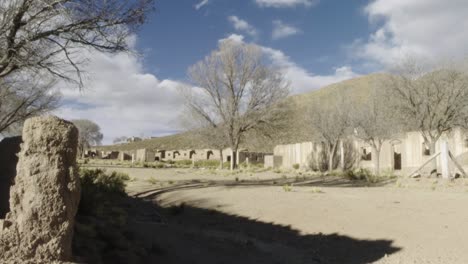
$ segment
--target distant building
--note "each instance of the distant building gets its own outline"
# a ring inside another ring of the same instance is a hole
[[[142,141],[142,138],[138,137],[131,137],[127,139],[127,142],[131,143],[129,142],[135,142]]]

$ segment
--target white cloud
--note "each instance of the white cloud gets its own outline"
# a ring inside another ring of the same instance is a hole
[[[275,20],[274,22],[273,20],[273,25],[272,38],[274,39],[278,39],[287,37],[301,33],[301,30],[297,28],[290,25],[285,24],[280,20]]]
[[[114,138],[121,136],[160,136],[173,133],[179,129],[179,117],[183,104],[183,100],[178,91],[179,87],[188,84],[175,80],[160,80],[154,75],[145,71],[141,60],[137,57],[126,54],[104,54],[96,52],[87,53],[83,51],[83,55],[90,58],[89,64],[83,69],[87,72],[94,73],[85,82],[85,90],[81,93],[76,86],[65,83],[60,83],[63,96],[63,106],[54,113],[66,119],[89,119],[99,124],[105,137],[103,143],[111,143]],[[281,51],[267,47],[259,46],[274,65],[282,70],[290,81],[294,93],[306,92],[336,82],[354,77],[356,75],[348,66],[337,68],[332,75],[314,75],[295,63]],[[242,43],[244,39],[243,35],[233,34],[220,41],[230,40]]]
[[[230,35],[225,38],[220,39],[219,38],[218,43],[220,43],[224,41],[230,40],[235,42],[242,43],[244,42],[244,36],[242,35],[236,34],[232,34]]]
[[[358,40],[352,45],[351,50],[352,55],[362,58],[387,66],[399,61],[404,56],[420,56],[430,59],[453,59],[466,56],[468,52],[468,31],[464,29],[468,28],[468,1],[462,0],[441,1],[437,0],[415,0],[411,1],[395,0],[374,0],[366,6],[365,11],[371,23],[382,23],[375,32],[371,34],[367,40]]]
[[[280,69],[284,74],[286,79],[290,81],[293,94],[303,93],[317,89],[333,83],[335,83],[356,77],[360,76],[352,70],[350,66],[344,66],[336,67],[331,75],[318,75],[311,73],[294,62],[282,51],[268,47],[263,46],[259,46],[267,57],[271,60],[272,64]],[[232,40],[240,43],[244,43],[242,36],[234,34],[219,41]]]
[[[209,3],[209,0],[202,0],[202,1],[195,5],[194,8],[197,10],[201,9],[201,8]]]
[[[155,76],[144,71],[141,61],[136,57],[126,54],[111,55],[94,52],[90,55],[90,61],[85,70],[91,73],[95,73],[85,84],[86,90],[80,92],[76,87],[63,83],[63,105],[55,114],[67,119],[89,119],[99,124],[105,137],[104,142],[111,143],[114,138],[120,136],[152,136],[168,134],[179,129],[177,120],[183,99],[179,96],[178,87],[184,83],[171,80],[160,80]]]
[[[310,7],[319,3],[319,0],[255,0],[255,2],[258,6],[262,7],[283,8],[295,7],[301,5],[308,7]]]
[[[253,37],[256,37],[258,34],[257,30],[245,20],[238,18],[240,17],[234,16],[230,16],[229,15],[228,20],[237,31],[245,32],[247,34]]]

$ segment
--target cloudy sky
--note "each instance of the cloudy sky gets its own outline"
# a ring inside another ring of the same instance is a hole
[[[161,136],[176,133],[180,128],[177,120],[182,103],[177,91],[177,86],[190,84],[186,76],[187,68],[217,48],[219,41],[228,38],[258,45],[274,64],[281,68],[290,81],[293,93],[301,93],[314,90],[331,83],[382,70],[407,55],[423,56],[429,59],[450,59],[466,57],[468,50],[468,1],[462,0],[295,0],[157,0],[156,10],[134,38],[129,40],[140,56],[124,54],[108,55],[93,53],[86,69],[88,76],[85,89],[81,91],[67,84],[61,84],[63,103],[57,114],[68,119],[84,118],[92,120],[100,125],[105,137],[104,143],[111,143],[114,138],[121,136]]]

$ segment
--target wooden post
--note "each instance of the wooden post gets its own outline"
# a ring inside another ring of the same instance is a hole
[[[441,142],[441,152],[440,156],[441,168],[442,176],[444,179],[448,179],[450,178],[449,163],[448,165],[449,155],[448,150],[447,141],[443,140]]]
[[[439,155],[440,155],[440,152],[438,152],[436,153],[427,160],[419,167],[413,172],[414,173],[409,174],[409,177],[413,176],[415,174],[425,166]]]
[[[132,166],[134,164],[135,160],[135,155],[136,154],[132,153]]]
[[[467,176],[466,173],[462,167],[457,161],[450,151],[448,153],[450,158],[451,158],[453,162],[460,172],[462,173],[463,177],[466,177]]]

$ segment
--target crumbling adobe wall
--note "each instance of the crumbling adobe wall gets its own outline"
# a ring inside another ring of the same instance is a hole
[[[20,151],[21,137],[11,137],[9,138],[4,138],[0,143],[0,219],[5,218],[6,214],[9,210],[9,201],[10,187],[14,182],[14,178],[16,174],[16,168],[18,160],[17,154]]]
[[[10,204],[10,211],[7,215],[3,225],[0,222],[0,263],[51,263],[71,260],[72,255],[71,248],[74,220],[80,197],[80,188],[76,162],[78,131],[73,124],[55,117],[36,117],[26,120],[24,125],[23,136],[15,180],[15,185],[11,187]]]

